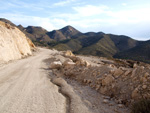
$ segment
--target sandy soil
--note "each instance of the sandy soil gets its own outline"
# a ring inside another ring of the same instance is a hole
[[[24,59],[13,62],[5,66],[0,67],[0,113],[66,113],[66,99],[62,94],[58,92],[58,87],[50,82],[48,75],[45,70],[48,68],[43,61],[45,59],[49,58],[55,51],[50,50],[46,49],[40,49],[40,51],[34,56]]]
[[[66,79],[65,79],[70,86],[71,87],[73,88],[75,93],[80,97],[84,105],[86,105],[86,106],[89,110],[90,111],[92,112],[90,113],[130,113],[130,110],[124,106],[123,107],[119,107],[118,104],[116,104],[114,100],[109,100],[108,104],[103,101],[109,97],[106,96],[101,94],[95,90],[88,86],[86,86],[74,80]]]

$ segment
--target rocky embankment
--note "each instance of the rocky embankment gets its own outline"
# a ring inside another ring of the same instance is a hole
[[[150,98],[150,65],[138,62],[129,61],[115,60],[110,60],[103,58],[95,58],[85,57],[89,61],[83,60],[84,56],[82,56],[82,59],[79,55],[78,57],[72,54],[70,50],[65,53],[61,53],[54,55],[54,58],[58,58],[52,63],[51,64],[51,68],[57,77],[58,76],[64,77],[66,78],[73,79],[83,84],[83,85],[87,85],[94,89],[98,92],[104,95],[109,96],[103,101],[105,102],[109,102],[110,100],[114,100],[120,107],[123,106],[130,106],[132,102],[133,102],[140,99],[146,99]]]
[[[17,28],[7,23],[5,23],[1,21],[0,22],[0,63],[9,62],[7,61],[19,59],[25,57],[29,55],[32,55],[32,50],[36,49],[35,48],[35,47],[31,40],[26,37],[24,33],[23,33]]]

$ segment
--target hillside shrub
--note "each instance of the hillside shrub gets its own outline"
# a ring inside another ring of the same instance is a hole
[[[143,99],[139,101],[138,101],[133,104],[131,110],[133,111],[130,113],[150,113],[150,99],[146,100],[147,99]]]

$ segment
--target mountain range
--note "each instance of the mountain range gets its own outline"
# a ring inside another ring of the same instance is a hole
[[[141,61],[145,62],[150,63],[150,40],[146,41],[139,41],[127,36],[121,35],[110,34],[106,34],[102,32],[96,32],[98,33],[93,32],[83,33],[77,30],[71,26],[67,26],[61,29],[57,30],[50,31],[50,32],[45,29],[41,27],[33,26],[23,27],[22,25],[18,25],[17,27],[28,37],[37,45],[43,46],[47,46],[51,48],[54,48],[61,51],[66,50],[70,50],[77,54],[90,55],[105,57],[112,58],[130,59],[133,60]],[[16,26],[15,24],[14,24],[10,21],[6,19],[1,18],[0,21],[7,22],[5,23],[10,23],[11,25]]]

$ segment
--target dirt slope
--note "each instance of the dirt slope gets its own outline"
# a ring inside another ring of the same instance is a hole
[[[22,33],[19,29],[15,27],[10,25],[11,24],[5,23],[0,21],[0,63],[7,62],[11,60],[13,60],[20,59],[29,55],[32,55],[32,49],[36,48],[35,47],[33,43],[32,44],[31,40],[26,37],[25,34]]]

